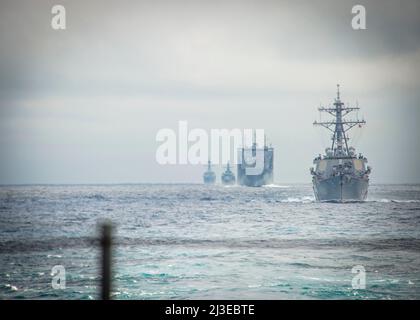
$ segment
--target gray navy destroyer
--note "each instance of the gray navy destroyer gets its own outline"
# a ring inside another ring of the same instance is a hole
[[[216,176],[214,172],[211,169],[211,161],[208,161],[208,167],[206,172],[204,172],[203,176],[203,180],[205,184],[214,184],[216,180]]]
[[[349,139],[346,132],[356,126],[360,127],[366,122],[363,120],[347,120],[343,118],[352,111],[360,110],[358,107],[346,107],[340,98],[339,84],[337,86],[337,96],[333,103],[333,107],[323,107],[319,108],[319,112],[326,112],[334,117],[333,121],[319,122],[315,121],[314,125],[325,127],[332,132],[332,142],[331,146],[325,150],[325,155],[320,155],[314,159],[315,168],[311,168],[312,179],[315,196],[318,201],[330,201],[334,202],[357,201],[362,201],[366,199],[368,191],[370,168],[367,164],[367,159],[361,154],[357,155],[355,149],[348,145]]]
[[[263,147],[258,147],[256,141],[254,133],[253,143],[251,148],[242,147],[239,151],[239,158],[240,160],[237,166],[237,170],[238,184],[243,186],[258,187],[265,185],[272,184],[273,182],[273,163],[274,149],[266,145],[265,138]]]
[[[235,184],[236,180],[234,173],[230,170],[230,166],[228,162],[227,165],[227,167],[225,173],[224,171],[221,177],[221,180],[224,185],[231,185]]]

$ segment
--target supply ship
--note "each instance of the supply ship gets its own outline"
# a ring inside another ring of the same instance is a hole
[[[258,146],[256,142],[255,133],[254,134],[252,147],[242,147],[239,151],[239,162],[237,166],[237,170],[238,184],[243,186],[258,187],[265,185],[272,184],[273,182],[273,163],[274,149],[266,145],[265,137],[264,140],[264,146]]]

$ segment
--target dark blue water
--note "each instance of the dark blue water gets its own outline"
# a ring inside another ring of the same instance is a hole
[[[99,275],[98,270],[99,248],[97,244],[98,223],[107,218],[116,224],[114,259],[115,276],[113,296],[118,299],[229,299],[420,299],[420,185],[376,185],[370,187],[369,200],[363,203],[336,204],[315,202],[310,185],[275,186],[258,188],[188,185],[94,185],[86,186],[0,186],[0,299],[96,299],[98,295]],[[63,265],[66,272],[66,289],[53,289],[51,271],[54,265]],[[366,271],[366,289],[352,289],[352,266],[362,265]]]

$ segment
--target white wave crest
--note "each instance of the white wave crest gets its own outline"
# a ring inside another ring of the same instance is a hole
[[[315,201],[315,198],[310,196],[303,196],[305,197],[300,197],[296,198],[292,197],[288,197],[287,199],[280,200],[280,202],[287,203],[311,203]]]
[[[290,186],[286,186],[273,184],[269,184],[267,185],[263,185],[263,187],[268,188],[290,188]]]
[[[420,201],[419,199],[407,200],[388,199],[387,199],[370,199],[372,200],[368,200],[368,202],[372,202],[389,203],[420,203]]]

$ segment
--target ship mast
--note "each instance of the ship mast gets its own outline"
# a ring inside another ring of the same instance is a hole
[[[332,140],[331,150],[333,150],[335,157],[346,157],[350,156],[348,144],[349,139],[346,134],[350,129],[357,125],[359,125],[367,123],[363,120],[349,120],[344,119],[344,116],[353,111],[361,109],[358,107],[345,107],[344,103],[341,101],[340,94],[340,86],[341,85],[337,84],[337,96],[334,101],[333,106],[335,107],[327,107],[329,108],[321,107],[317,109],[321,112],[326,112],[335,117],[335,121],[318,122],[316,121],[312,124],[325,127],[333,133]]]

